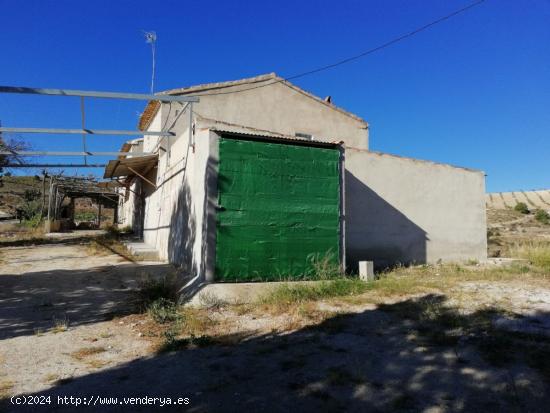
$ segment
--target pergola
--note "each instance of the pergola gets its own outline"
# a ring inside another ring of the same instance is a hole
[[[0,148],[0,155],[12,155],[19,158],[38,156],[83,156],[83,164],[67,163],[33,163],[21,162],[4,165],[9,168],[96,168],[108,165],[88,162],[88,157],[107,156],[115,156],[119,159],[109,162],[105,178],[111,178],[113,182],[99,182],[92,179],[74,177],[50,176],[50,193],[48,205],[48,225],[58,220],[63,200],[68,197],[73,205],[76,198],[91,198],[99,204],[98,223],[101,219],[101,206],[115,208],[115,223],[117,218],[118,194],[110,184],[117,185],[118,179],[123,176],[137,176],[154,186],[144,175],[157,164],[158,155],[150,152],[132,152],[130,160],[128,152],[92,152],[87,150],[86,140],[89,135],[104,136],[157,136],[167,138],[167,148],[171,148],[171,140],[175,135],[172,128],[179,117],[169,126],[157,131],[90,129],[86,124],[85,99],[108,99],[141,100],[179,103],[182,107],[180,115],[187,111],[192,120],[193,104],[200,101],[197,96],[189,96],[161,94],[143,94],[112,92],[38,88],[9,86],[0,86],[0,93],[76,97],[80,97],[81,129],[26,127],[0,127],[0,133],[24,133],[80,135],[82,140],[82,151],[17,151]],[[72,210],[74,219],[74,208]]]
[[[98,206],[98,227],[101,223],[101,208],[104,207],[114,209],[114,222],[116,223],[117,219],[118,203],[119,194],[115,190],[115,185],[104,185],[92,178],[54,176],[50,176],[49,193],[47,216],[50,223],[59,221],[63,202],[66,198],[70,198],[69,211],[69,219],[74,222],[74,200],[80,198],[89,198],[96,202]]]
[[[105,167],[105,164],[89,164],[87,158],[97,156],[127,156],[126,152],[91,152],[86,149],[86,140],[88,135],[107,136],[141,136],[145,135],[166,137],[170,148],[170,141],[174,134],[170,129],[156,131],[91,129],[86,126],[85,99],[90,98],[133,100],[144,100],[164,102],[177,102],[183,106],[182,114],[187,107],[191,116],[193,108],[193,103],[199,102],[199,98],[195,96],[178,96],[163,94],[143,94],[112,92],[59,89],[50,89],[26,87],[0,86],[0,93],[45,95],[50,96],[80,97],[81,129],[22,127],[0,127],[0,133],[25,133],[82,135],[82,151],[75,152],[31,151],[12,151],[0,148],[0,155],[13,155],[22,157],[41,156],[83,156],[84,164],[55,164],[17,163],[5,165],[7,167],[17,168],[42,167],[63,167],[90,168]],[[146,152],[133,152],[131,156],[145,156],[154,154]]]

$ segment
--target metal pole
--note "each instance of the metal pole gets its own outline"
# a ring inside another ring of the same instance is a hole
[[[340,166],[341,200],[340,210],[341,230],[341,256],[342,268],[344,274],[346,270],[346,204],[345,200],[346,196],[345,175],[345,151],[344,147],[340,147],[340,160],[341,158]]]
[[[48,223],[50,222],[51,214],[51,206],[52,200],[53,182],[53,178],[51,175],[50,178],[49,191],[48,202],[48,206],[47,217]]]
[[[26,157],[27,156],[107,156],[105,157],[114,156],[126,156],[130,155],[135,156],[141,156],[154,155],[154,152],[92,152],[88,151],[84,152],[78,151],[73,152],[67,151],[63,151],[59,152],[55,151],[0,151],[0,155],[14,155]]]
[[[188,106],[189,106],[189,145],[192,146],[193,154],[195,151],[195,146],[193,134],[193,106],[191,102]]]
[[[81,125],[83,132],[85,129],[85,114],[84,99],[86,99],[82,96],[80,97],[81,107]],[[82,137],[83,151],[87,153],[86,142],[86,134],[82,132]],[[87,158],[85,154],[84,157],[84,164],[87,164]]]
[[[98,229],[100,229],[101,225],[101,217],[102,205],[99,201],[99,199],[96,199],[96,202],[98,202]]]
[[[199,102],[199,98],[195,96],[169,95],[165,94],[143,94],[127,93],[113,92],[91,91],[60,89],[52,89],[25,87],[0,86],[0,93],[32,94],[62,96],[72,96],[102,98],[124,99],[135,100],[156,100],[166,102]]]
[[[123,136],[127,135],[140,136],[146,135],[155,136],[170,136],[174,134],[170,132],[150,131],[117,130],[103,130],[81,129],[70,129],[48,128],[31,128],[9,127],[0,127],[0,132],[11,133],[32,133],[55,134],[85,134],[104,135]]]

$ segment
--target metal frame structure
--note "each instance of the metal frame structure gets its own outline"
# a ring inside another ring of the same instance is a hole
[[[51,151],[0,151],[0,155],[6,155],[31,156],[127,156],[129,152],[97,152],[93,151],[79,152],[69,152],[63,151],[59,152]],[[152,152],[131,152],[132,156],[143,156],[152,155]]]
[[[189,107],[189,113],[191,118],[193,103],[199,102],[199,97],[195,96],[170,95],[162,94],[144,94],[112,92],[73,90],[7,86],[0,86],[0,93],[25,94],[56,96],[80,97],[80,105],[82,121],[82,129],[76,129],[7,127],[0,127],[0,132],[15,133],[67,134],[77,134],[82,136],[83,151],[79,152],[20,151],[0,151],[0,155],[33,156],[84,156],[84,164],[16,164],[6,165],[6,167],[53,167],[96,168],[106,166],[101,164],[88,164],[87,156],[124,156],[128,153],[118,152],[91,152],[86,150],[86,135],[141,136],[145,135],[167,137],[169,149],[171,145],[170,137],[176,135],[169,131],[173,125],[166,131],[100,130],[85,128],[85,113],[84,98],[122,99],[129,100],[151,100],[163,102],[179,102],[185,108]],[[131,155],[146,155],[146,152],[136,152]]]
[[[9,168],[104,168],[107,164],[90,164],[86,163],[82,164],[66,163],[48,164],[36,163],[31,164],[27,163],[22,163],[18,164],[7,164],[2,167]]]
[[[110,205],[115,209],[115,220],[117,219],[118,201],[120,194],[114,191],[107,190],[98,186],[98,181],[89,178],[81,177],[64,177],[60,175],[50,176],[47,215],[47,221],[50,222],[58,219],[64,199],[67,197],[74,199],[79,198],[90,198],[95,199],[99,206],[98,213],[98,226],[101,222],[101,204]],[[105,199],[103,202],[99,199]]]
[[[83,97],[106,98],[116,99],[139,100],[156,100],[166,102],[199,102],[199,98],[195,96],[167,95],[165,94],[142,94],[115,92],[89,91],[78,90],[58,89],[35,88],[27,87],[0,86],[0,93],[27,94],[33,94],[57,96],[72,96]]]
[[[125,135],[140,136],[144,135],[157,136],[173,136],[173,133],[169,132],[153,131],[142,131],[120,130],[109,130],[75,129],[44,128],[30,128],[8,127],[0,127],[0,132],[13,133],[29,133],[52,134],[68,134],[111,135],[120,135],[127,136]]]

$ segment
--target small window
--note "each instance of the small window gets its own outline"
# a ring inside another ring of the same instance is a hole
[[[295,135],[296,137],[312,141],[314,139],[313,135],[304,133],[296,132]]]

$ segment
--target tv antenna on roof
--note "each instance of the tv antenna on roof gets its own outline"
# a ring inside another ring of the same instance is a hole
[[[157,38],[156,32],[154,31],[147,31],[143,30],[143,33],[145,37],[147,43],[151,44],[152,52],[152,67],[151,88],[151,94],[155,93],[154,92],[154,88],[155,68],[155,46]]]

